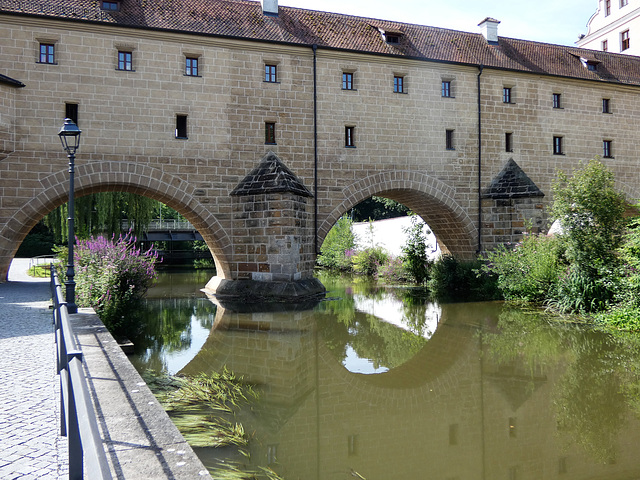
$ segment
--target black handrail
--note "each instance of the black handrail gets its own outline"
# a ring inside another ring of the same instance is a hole
[[[68,437],[69,462],[69,480],[82,480],[85,465],[90,478],[100,480],[111,480],[112,478],[100,435],[97,421],[90,397],[82,363],[82,352],[74,337],[62,291],[62,287],[54,268],[51,268],[51,287],[54,306],[53,315],[57,348],[57,371],[60,376],[61,390],[61,435]]]

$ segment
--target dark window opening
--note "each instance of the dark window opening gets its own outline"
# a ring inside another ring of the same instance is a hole
[[[345,147],[355,147],[355,127],[351,126],[347,126],[346,128],[345,126]]]
[[[266,122],[265,125],[265,144],[276,144],[276,137],[275,128],[276,124],[272,122]]]
[[[505,152],[513,152],[513,141],[512,134],[511,132],[507,132],[506,134],[505,132]]]
[[[74,121],[75,125],[79,125],[78,120],[78,104],[74,103],[66,103],[65,106],[65,118],[69,118]]]
[[[602,101],[602,112],[607,114],[611,113],[610,106],[610,99],[606,98],[603,98]]]
[[[392,44],[398,44],[400,40],[400,36],[396,34],[387,34],[385,35],[386,39],[386,42]]]
[[[604,140],[603,143],[603,157],[606,158],[613,158],[612,153],[612,141],[610,140]]]
[[[561,101],[561,94],[557,93],[554,93],[553,96],[553,108],[559,109],[562,108]]]
[[[503,103],[512,103],[512,88],[510,87],[504,87],[503,90]]]
[[[449,150],[455,150],[454,143],[454,130],[451,130],[447,129],[446,132],[445,139],[446,149]]]
[[[564,154],[563,149],[563,137],[559,136],[554,136],[553,139],[553,154],[556,155],[562,155]]]
[[[179,139],[188,139],[187,132],[187,115],[176,115],[176,122],[175,137]]]

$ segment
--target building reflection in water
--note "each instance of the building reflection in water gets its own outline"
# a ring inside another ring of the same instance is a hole
[[[239,415],[246,431],[255,433],[250,445],[252,464],[270,466],[285,479],[386,479],[543,479],[640,478],[640,463],[635,448],[640,438],[639,424],[620,394],[620,380],[585,363],[604,361],[598,352],[611,356],[613,347],[604,337],[576,330],[560,331],[538,321],[539,329],[506,322],[498,325],[498,317],[505,314],[501,303],[486,303],[437,305],[422,302],[419,308],[408,308],[406,302],[380,292],[372,296],[347,296],[324,302],[312,309],[295,311],[253,312],[218,305],[212,327],[204,345],[179,373],[189,375],[228,369],[259,387],[260,402]],[[197,449],[206,464],[219,459],[221,451]],[[352,360],[368,362],[365,373],[353,372]],[[598,392],[580,390],[580,382]]]

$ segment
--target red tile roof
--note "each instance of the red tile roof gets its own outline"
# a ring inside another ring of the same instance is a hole
[[[358,51],[375,54],[394,55],[436,61],[458,63],[549,75],[563,76],[590,80],[640,85],[640,57],[630,56],[501,37],[497,45],[489,45],[481,34],[339,14],[281,6],[277,16],[263,14],[260,2],[245,0],[121,0],[121,9],[117,13],[100,10],[100,0],[0,0],[0,12],[96,22],[131,27],[178,31],[196,34],[233,37],[260,41],[279,42]],[[395,44],[386,42],[380,31],[399,34],[399,42]],[[580,58],[597,65],[595,70],[588,70]]]

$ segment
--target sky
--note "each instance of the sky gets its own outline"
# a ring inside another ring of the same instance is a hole
[[[548,43],[573,46],[579,35],[588,33],[586,25],[589,19],[597,10],[599,0],[452,0],[446,1],[430,0],[279,0],[280,5],[404,22],[436,27],[447,28],[480,34],[480,29],[477,25],[486,17],[493,17],[501,22],[498,28],[498,35],[501,36]]]

